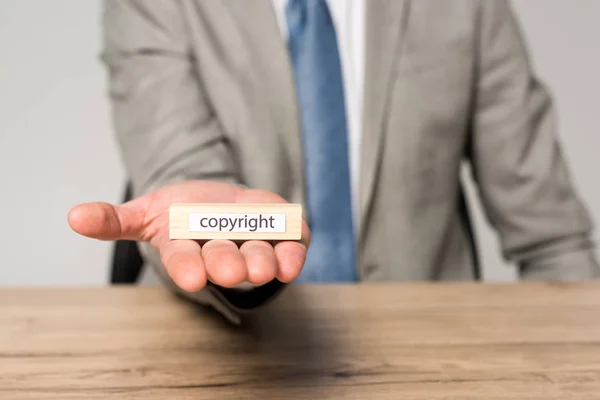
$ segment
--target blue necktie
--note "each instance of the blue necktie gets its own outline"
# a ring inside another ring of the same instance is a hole
[[[293,65],[302,131],[305,163],[306,200],[310,215],[311,241],[306,263],[296,282],[344,282],[357,280],[352,219],[347,126],[342,75],[335,29],[326,0],[289,0],[286,9],[286,17],[289,33],[288,46]]]

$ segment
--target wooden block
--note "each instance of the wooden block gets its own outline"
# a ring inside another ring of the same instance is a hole
[[[229,203],[177,203],[170,206],[170,239],[196,239],[200,240],[213,239],[248,240],[300,240],[302,231],[302,206],[298,204],[251,204]]]

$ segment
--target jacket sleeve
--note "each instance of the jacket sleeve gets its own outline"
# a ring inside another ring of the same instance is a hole
[[[103,21],[104,43],[102,58],[108,70],[110,97],[114,124],[123,159],[136,196],[150,192],[168,184],[190,180],[214,180],[240,184],[235,162],[199,76],[195,71],[181,3],[177,0],[105,0]],[[247,301],[238,295],[235,299],[239,304],[232,304],[221,289],[211,284],[199,293],[182,293],[164,271],[157,251],[147,243],[140,243],[141,252],[165,283],[184,296],[217,309],[233,322],[238,320],[235,311],[243,308]],[[261,304],[255,298],[252,304]]]
[[[508,1],[495,0],[479,2],[475,98],[470,151],[474,174],[486,213],[492,225],[497,229],[505,257],[518,263],[522,279],[578,280],[599,277],[600,273],[590,238],[592,222],[574,187],[557,138],[555,116],[551,99],[545,88],[534,76],[521,33]]]

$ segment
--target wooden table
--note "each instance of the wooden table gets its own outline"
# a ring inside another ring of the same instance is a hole
[[[50,289],[0,289],[0,399],[170,399],[522,399],[600,399],[600,284],[568,284],[481,285],[471,284],[320,286],[296,286],[288,288],[278,299],[238,328],[228,326],[221,317],[179,300],[162,288]]]

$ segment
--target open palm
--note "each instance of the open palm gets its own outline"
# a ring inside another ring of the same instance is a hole
[[[169,240],[169,208],[172,203],[286,203],[279,195],[268,191],[242,188],[226,183],[206,181],[191,181],[170,185],[121,205],[114,205],[100,202],[81,204],[71,210],[68,217],[69,223],[73,230],[82,235],[102,240],[124,240],[147,241],[160,253],[162,263],[175,283],[185,291],[198,291],[206,285],[207,280],[224,287],[232,287],[246,281],[256,284],[264,284],[276,278],[283,282],[290,282],[298,276],[304,263],[310,239],[308,224],[303,223],[302,240],[271,242],[254,240],[245,242],[239,246],[230,240],[213,240],[202,242],[191,240]]]

